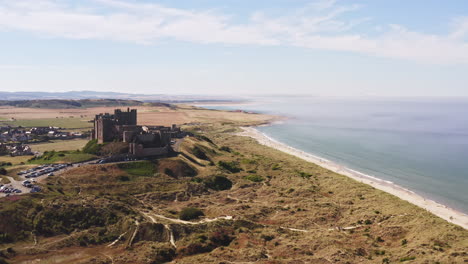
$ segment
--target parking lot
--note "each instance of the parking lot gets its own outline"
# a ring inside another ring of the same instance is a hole
[[[10,183],[6,184],[0,184],[0,197],[23,194],[28,193],[41,192],[41,187],[36,183],[39,181],[47,177],[52,176],[74,165],[72,164],[53,164],[49,165],[42,165],[32,168],[18,172],[18,175],[20,179],[19,181],[9,177]]]

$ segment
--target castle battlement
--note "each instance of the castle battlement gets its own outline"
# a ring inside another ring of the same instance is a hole
[[[175,124],[170,127],[160,126],[141,126],[137,125],[137,110],[128,108],[126,112],[119,109],[114,109],[114,114],[104,113],[95,116],[94,123],[94,128],[92,132],[92,139],[97,140],[99,144],[110,142],[123,142],[129,144],[129,153],[133,155],[141,157],[146,156],[157,156],[166,154],[172,150],[171,143],[172,138],[178,138],[186,135]]]

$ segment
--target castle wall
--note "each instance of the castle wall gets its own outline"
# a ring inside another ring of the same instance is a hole
[[[159,156],[167,155],[169,152],[169,148],[171,148],[167,146],[163,147],[146,147],[145,148],[143,144],[134,143],[130,143],[129,146],[129,153],[134,155],[137,157]]]

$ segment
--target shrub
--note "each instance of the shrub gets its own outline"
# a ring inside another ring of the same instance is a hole
[[[221,152],[222,151],[229,152],[229,153],[232,152],[231,148],[226,146],[224,146],[220,147]]]
[[[247,180],[249,180],[253,182],[261,182],[265,179],[264,178],[258,175],[250,175],[243,177]]]
[[[404,245],[406,245],[408,243],[407,239],[403,239],[401,244]]]
[[[121,181],[130,181],[130,178],[129,177],[125,175],[122,175],[118,177],[118,180]]]
[[[97,139],[92,139],[94,140],[90,140],[83,148],[82,151],[83,153],[92,154],[98,154],[99,150],[100,152],[101,145],[99,145]]]
[[[197,208],[187,207],[183,209],[182,210],[179,214],[179,218],[186,221],[196,219],[200,217],[200,216],[204,216],[204,213],[199,209]]]
[[[230,162],[223,161],[219,161],[218,164],[219,167],[232,173],[236,173],[241,171],[242,170],[239,166],[237,162],[234,161]]]
[[[199,146],[196,146],[192,148],[192,153],[198,158],[204,160],[209,160],[208,156],[206,154]]]
[[[233,239],[233,238],[230,234],[229,230],[223,229],[219,229],[211,234],[209,238],[212,243],[218,246],[228,246],[231,242]]]
[[[203,182],[203,179],[196,177],[195,177],[191,179],[192,182],[201,183]]]
[[[227,177],[220,175],[215,175],[217,176],[212,176],[206,179],[205,180],[204,182],[207,187],[211,189],[220,191],[221,190],[227,190],[232,188],[232,181],[230,181]]]
[[[192,243],[186,247],[180,248],[177,251],[178,255],[186,256],[198,254],[209,252],[213,249],[208,245],[201,243]]]
[[[400,259],[400,262],[411,261],[409,260],[414,260],[417,258],[413,256],[406,256],[408,257],[404,257]]]
[[[172,261],[173,259],[176,255],[174,248],[170,247],[159,247],[155,249],[152,255],[154,256],[151,263],[166,263]]]
[[[252,165],[258,163],[254,160],[248,159],[245,158],[240,161],[244,164],[250,164]]]
[[[275,164],[270,168],[273,170],[277,170],[281,169],[280,165],[279,164]]]
[[[214,144],[212,140],[207,137],[203,135],[196,135],[196,138],[209,142],[209,143]]]
[[[299,176],[305,179],[308,179],[313,175],[302,171],[299,171],[297,172]]]
[[[0,233],[0,244],[3,243],[9,243],[13,242],[13,240],[9,234],[4,233]]]
[[[376,250],[374,251],[375,255],[385,255],[386,251],[384,250]]]
[[[7,174],[7,170],[4,168],[0,168],[0,175],[6,175]]]
[[[164,171],[165,174],[169,176],[174,177],[174,173],[171,169],[167,168],[165,168]]]
[[[263,235],[260,237],[266,241],[270,241],[274,239],[276,237],[273,235]]]

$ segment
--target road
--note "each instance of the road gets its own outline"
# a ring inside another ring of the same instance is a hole
[[[23,186],[22,183],[25,180],[33,181],[34,180],[38,183],[42,182],[43,181],[48,177],[47,174],[45,174],[34,178],[27,178],[23,175],[19,176],[20,181],[19,179],[18,181],[11,177],[7,177],[10,181],[10,183],[5,185],[10,188],[10,187],[13,188],[18,189],[22,191],[22,193],[10,193],[10,196],[17,195],[21,195],[29,193],[31,189]],[[57,176],[70,169],[73,168],[79,167],[83,165],[87,165],[91,163],[96,161],[97,160],[92,160],[87,162],[77,163],[66,167],[53,172],[54,176],[53,177]],[[0,198],[4,197],[8,195],[4,193],[0,193]]]
[[[28,179],[24,176],[19,176],[20,180],[18,181],[11,177],[7,177],[11,183],[5,185],[10,188],[20,189],[23,193],[12,193],[9,195],[20,195],[24,194],[29,193],[31,189],[23,186],[22,183],[24,180],[28,180],[32,181],[34,179],[36,182],[41,183],[48,177],[46,174],[33,178]],[[98,159],[88,161],[74,164],[72,166],[68,166],[62,169],[53,172],[55,176],[57,176],[70,169],[92,164],[96,162]],[[174,145],[171,146],[175,152],[179,152],[180,146],[184,140],[184,138],[176,139]],[[104,164],[124,163],[130,161],[120,161],[118,162],[110,162]],[[5,196],[8,194],[0,193],[0,198]]]

